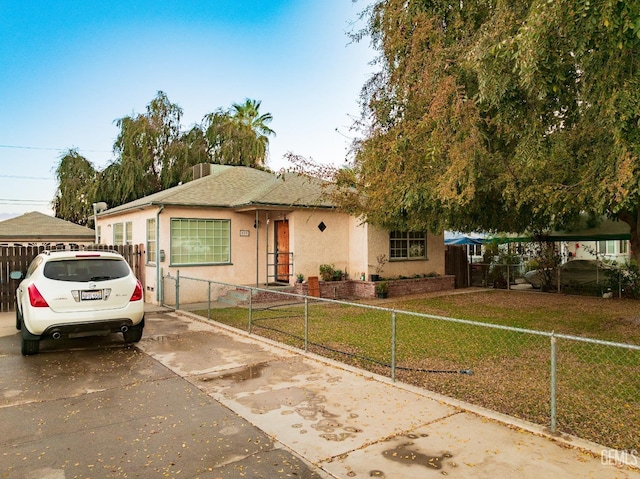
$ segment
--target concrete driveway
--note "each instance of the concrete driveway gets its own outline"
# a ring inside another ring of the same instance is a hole
[[[375,477],[393,479],[448,476],[457,478],[538,477],[579,478],[640,478],[640,471],[603,462],[596,445],[553,440],[526,430],[535,428],[486,411],[477,411],[421,390],[276,345],[182,313],[159,312],[148,314],[144,338],[136,347],[125,346],[119,336],[74,340],[67,343],[43,343],[40,356],[22,358],[15,329],[0,327],[8,336],[0,337],[0,368],[3,380],[0,390],[1,462],[8,472],[3,477],[185,477],[220,478],[235,477],[366,478]],[[592,447],[591,454],[576,446]]]
[[[19,339],[14,323],[7,327],[8,315],[3,313],[0,342],[0,478],[22,478],[29,479],[167,477],[233,478],[244,477],[277,478],[296,477],[327,478],[281,444],[195,386],[135,347],[126,346],[119,335],[54,342],[43,342],[41,355],[21,357]],[[173,323],[176,335],[187,330],[186,324],[173,317],[149,315],[149,342],[154,343],[154,324]]]

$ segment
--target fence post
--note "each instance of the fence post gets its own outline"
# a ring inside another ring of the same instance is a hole
[[[180,274],[179,270],[177,270],[176,283],[176,289],[175,293],[176,299],[176,310],[179,310],[179,290]]]
[[[396,376],[396,313],[394,310],[392,313],[392,333],[391,356],[391,377],[393,382],[395,382]]]
[[[305,295],[304,317],[304,351],[308,353],[308,299]]]
[[[551,339],[551,373],[550,377],[551,385],[550,412],[551,417],[550,420],[550,429],[552,434],[555,434],[556,430],[556,393],[557,395],[556,386],[556,345],[557,339],[555,336],[554,332],[552,332]]]
[[[208,287],[208,292],[207,311],[207,319],[210,320],[211,318],[211,281],[207,281]]]
[[[248,333],[251,334],[252,332],[252,317],[253,313],[252,304],[252,296],[253,290],[251,287],[249,290],[249,316]]]

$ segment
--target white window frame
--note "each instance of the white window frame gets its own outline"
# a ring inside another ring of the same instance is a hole
[[[113,242],[112,240],[113,245],[120,245],[124,244],[124,224],[122,223],[114,223],[113,226]]]
[[[389,261],[423,260],[427,260],[427,234],[424,232],[392,231],[389,234]]]
[[[171,218],[170,225],[170,265],[208,265],[231,264],[231,219],[186,218]]]
[[[156,264],[156,252],[157,244],[156,233],[157,235],[156,226],[156,218],[150,218],[146,220],[146,262],[149,264]]]
[[[113,245],[132,245],[132,239],[133,223],[130,221],[122,223],[122,222],[113,224]]]

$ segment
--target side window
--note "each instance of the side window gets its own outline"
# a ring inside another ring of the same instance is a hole
[[[113,244],[116,245],[123,245],[124,243],[124,227],[123,223],[117,223],[113,224]]]
[[[147,220],[146,225],[146,263],[156,263],[156,218],[152,218]]]
[[[390,254],[389,256],[391,260],[407,260],[426,259],[427,243],[426,238],[426,234],[421,232],[392,231],[390,234]]]
[[[132,244],[132,222],[126,222],[125,225],[125,244],[130,245]]]
[[[37,268],[42,262],[43,260],[41,256],[36,256],[29,266],[26,273],[26,277],[29,277]]]

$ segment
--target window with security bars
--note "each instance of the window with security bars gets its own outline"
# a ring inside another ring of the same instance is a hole
[[[207,264],[225,264],[230,263],[230,220],[206,219],[171,219],[170,261],[172,265]]]
[[[468,245],[469,251],[469,255],[472,256],[482,256],[482,245],[480,244],[470,244],[472,245]]]
[[[390,234],[390,260],[426,259],[426,246],[427,248],[426,234],[421,232],[392,231]]]

